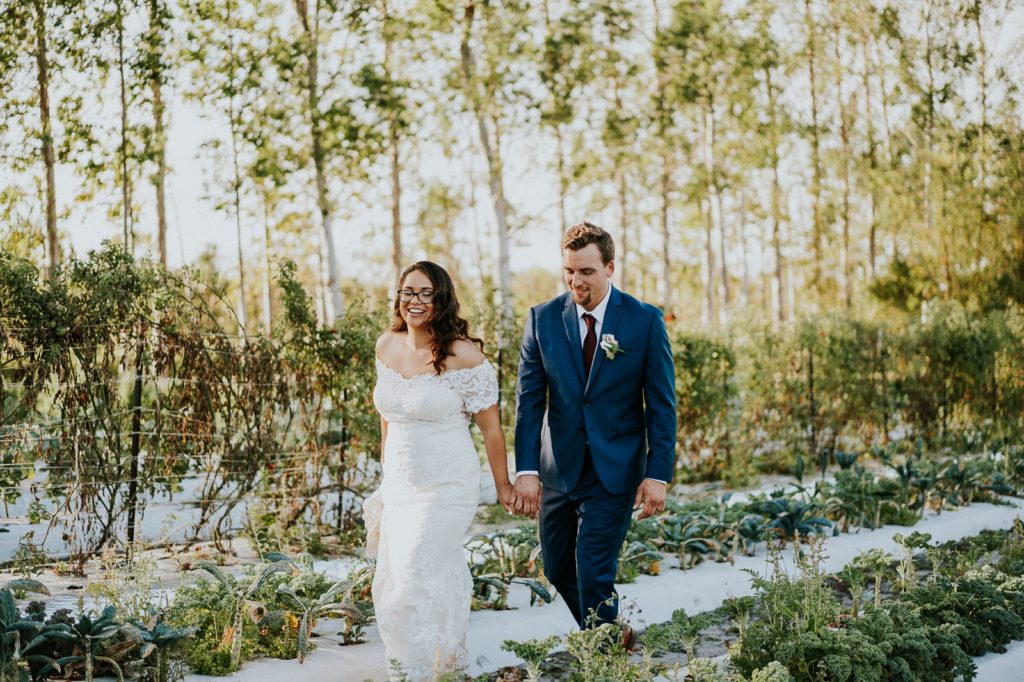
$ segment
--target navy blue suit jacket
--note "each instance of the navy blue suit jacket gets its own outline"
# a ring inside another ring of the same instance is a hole
[[[676,419],[673,359],[661,311],[612,287],[600,334],[613,334],[624,352],[609,360],[598,346],[589,378],[584,376],[579,321],[569,292],[530,309],[525,326],[518,376],[515,450],[517,470],[537,470],[543,485],[569,493],[579,481],[585,449],[589,445],[594,466],[605,489],[615,494],[632,493],[645,476],[670,482],[675,464]]]

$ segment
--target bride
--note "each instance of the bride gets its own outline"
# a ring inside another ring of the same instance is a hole
[[[374,403],[381,416],[383,477],[377,497],[381,505],[377,561],[372,593],[377,622],[393,679],[432,680],[445,673],[466,670],[465,638],[470,612],[472,581],[462,545],[479,502],[480,464],[468,426],[471,417],[479,425],[499,500],[506,509],[512,509],[513,493],[508,474],[506,448],[498,410],[498,387],[495,372],[481,351],[482,342],[469,334],[467,321],[461,318],[452,280],[444,269],[429,261],[419,261],[403,271],[395,300],[393,323],[376,344],[377,382],[373,393]],[[374,534],[372,514],[367,514],[368,537]]]

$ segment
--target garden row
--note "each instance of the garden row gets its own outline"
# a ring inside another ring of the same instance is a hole
[[[28,578],[16,579],[0,590],[0,624],[4,636],[0,648],[0,682],[74,677],[90,681],[103,675],[152,682],[179,680],[188,671],[219,676],[238,669],[243,660],[264,656],[296,660],[300,663],[314,647],[310,637],[318,619],[332,617],[343,619],[343,643],[362,642],[363,628],[373,614],[367,599],[372,573],[364,570],[343,581],[333,581],[306,561],[299,562],[271,552],[258,564],[246,566],[241,575],[232,575],[213,563],[201,562],[198,567],[209,576],[177,590],[169,602],[156,592],[133,586],[133,576],[143,559],[122,564],[98,590],[91,584],[89,594],[107,604],[99,612],[86,608],[80,599],[78,614],[63,608],[49,613],[45,601],[31,601],[20,611],[14,598],[27,598],[29,593],[50,594],[42,583]]]
[[[40,677],[77,670],[86,675],[127,671],[138,679],[164,682],[175,669],[219,676],[238,669],[242,662],[258,656],[302,659],[311,648],[310,632],[316,620],[331,616],[343,619],[342,643],[358,643],[371,616],[368,591],[372,572],[355,569],[347,581],[333,581],[304,562],[298,564],[279,554],[267,553],[260,564],[247,567],[241,576],[233,576],[211,563],[201,565],[209,577],[179,589],[168,604],[146,588],[136,561],[110,572],[105,584],[92,584],[88,591],[109,606],[102,613],[60,611],[47,614],[43,603],[34,601],[21,614],[11,601],[6,611],[3,668],[11,676],[21,671]],[[913,524],[928,510],[937,513],[981,499],[998,500],[997,494],[1013,493],[1020,481],[1020,451],[935,462],[918,453],[889,460],[891,476],[871,472],[850,456],[837,457],[838,471],[807,488],[750,495],[745,501],[722,498],[671,504],[665,514],[633,524],[621,555],[619,582],[629,582],[641,574],[657,574],[666,558],[685,570],[706,561],[735,563],[738,557],[752,556],[758,546],[772,540],[790,542],[799,538],[857,527],[874,528],[886,523]],[[474,580],[474,607],[498,610],[508,607],[509,585],[519,582],[529,586],[532,602],[552,600],[544,579],[535,526],[528,525],[471,538],[467,543]],[[32,583],[18,582],[11,588],[20,592]]]
[[[912,526],[930,509],[938,513],[979,500],[999,500],[998,496],[1016,494],[1024,485],[1024,448],[1010,447],[1003,453],[964,458],[929,459],[918,448],[905,457],[880,452],[885,468],[875,472],[858,462],[856,454],[836,453],[831,459],[839,466],[833,477],[825,478],[827,460],[821,460],[821,479],[806,487],[798,483],[789,493],[781,489],[749,496],[743,501],[734,500],[732,494],[681,503],[668,499],[665,513],[632,524],[620,555],[618,583],[629,583],[640,574],[657,574],[666,555],[675,557],[684,570],[706,560],[734,563],[737,555],[754,556],[757,546],[773,538],[784,542],[829,532],[847,532],[852,528],[877,528],[886,524]],[[506,606],[509,583],[524,582],[533,592],[535,598],[547,599],[536,527],[525,525],[515,529],[479,535],[468,542],[475,585],[475,602],[478,607],[500,609]]]
[[[823,571],[823,540],[800,540],[794,573],[789,571],[777,545],[770,548],[770,572],[763,576],[750,571],[753,594],[726,599],[719,609],[691,617],[678,609],[667,623],[649,626],[642,636],[644,650],[640,661],[632,660],[612,644],[619,633],[615,625],[570,633],[567,637],[503,643],[525,661],[525,679],[534,682],[544,673],[548,678],[573,681],[650,680],[661,674],[679,679],[681,665],[669,669],[657,662],[660,652],[685,650],[687,679],[696,682],[803,682],[859,680],[970,682],[977,672],[973,658],[989,652],[1005,652],[1010,641],[1024,638],[1024,525],[1018,516],[1010,531],[988,531],[960,540],[933,545],[925,532],[896,537],[901,549],[899,558],[877,549],[864,552],[832,576]],[[702,631],[723,623],[734,638],[721,658],[697,657],[696,650]],[[568,674],[548,656],[552,649],[563,645],[571,660]]]

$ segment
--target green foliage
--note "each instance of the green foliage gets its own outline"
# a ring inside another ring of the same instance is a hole
[[[641,665],[632,665],[621,643],[622,632],[620,624],[606,623],[597,627],[569,633],[565,640],[566,651],[576,660],[566,682],[631,682],[651,679],[653,675],[649,659],[645,659]]]
[[[554,597],[545,580],[512,576],[507,574],[487,574],[475,573],[473,577],[472,609],[477,610],[481,609],[504,610],[508,608],[508,597],[509,587],[513,584],[522,584],[530,590],[530,605],[549,603],[553,601]]]
[[[372,410],[373,344],[384,324],[379,311],[352,304],[336,329],[321,326],[291,264],[283,262],[279,278],[284,300],[271,332],[238,336],[236,319],[222,281],[198,268],[169,272],[147,260],[135,260],[123,249],[108,244],[85,259],[73,259],[51,280],[42,280],[32,265],[5,252],[0,260],[0,292],[6,301],[0,323],[0,401],[5,439],[17,460],[2,469],[12,475],[40,459],[49,466],[48,499],[33,501],[31,512],[37,520],[50,516],[50,508],[71,504],[95,512],[63,516],[75,565],[115,535],[123,535],[130,488],[133,430],[140,428],[139,449],[146,452],[147,465],[139,471],[137,495],[174,491],[189,472],[200,475],[198,531],[220,538],[235,506],[258,492],[266,498],[280,546],[295,542],[309,549],[324,535],[354,536],[360,513],[353,497],[337,495],[342,489],[359,491],[376,483],[372,461],[379,444],[379,422]],[[136,371],[144,375],[138,405],[131,385]],[[314,531],[295,534],[291,529],[313,525]],[[323,518],[337,499],[335,519]],[[71,490],[75,499],[63,499],[64,490]],[[309,466],[299,476],[298,460]]]
[[[736,360],[732,349],[718,340],[689,333],[677,333],[673,341],[673,360],[676,371],[677,424],[687,462],[685,470],[690,477],[700,473],[701,478],[716,478],[719,464],[731,472],[736,463],[729,458],[730,419],[734,417],[730,407],[738,392],[733,376]],[[720,462],[714,457],[702,462],[700,452],[711,447],[725,453],[725,462]]]
[[[742,641],[756,604],[754,596],[749,595],[737,597],[731,597],[724,599],[718,610],[720,613],[729,618],[736,627],[739,638]]]
[[[765,667],[756,670],[752,673],[751,682],[790,682],[794,679],[785,666],[780,661],[773,661]]]
[[[627,542],[623,544],[618,560],[618,569],[616,583],[633,583],[639,575],[657,575],[660,571],[660,567],[663,555],[650,544],[640,541]]]
[[[852,567],[859,569],[866,576],[872,579],[874,587],[874,603],[876,608],[881,608],[882,592],[882,587],[884,580],[893,574],[893,566],[895,558],[882,550],[875,548],[860,553],[851,563]]]
[[[551,636],[542,640],[533,639],[522,642],[511,640],[503,641],[501,648],[512,653],[524,661],[526,668],[528,682],[537,682],[541,675],[541,665],[554,648],[561,642],[561,637]]]
[[[768,518],[768,529],[784,541],[793,540],[799,537],[805,537],[813,535],[820,535],[832,527],[832,523],[827,519],[818,515],[819,507],[818,503],[802,501],[780,495],[750,505],[754,510]]]
[[[32,617],[23,619],[15,603],[12,590],[49,594],[46,588],[35,580],[22,579],[13,581],[0,590],[0,681],[10,680],[20,682],[28,680],[27,664],[31,663],[48,665],[51,659],[38,655],[23,656],[37,645],[36,636],[43,628],[43,623]]]
[[[789,655],[798,656],[798,650],[805,649],[807,654],[823,645],[815,636],[837,620],[841,611],[839,600],[823,583],[820,567],[822,548],[821,542],[809,540],[805,551],[797,551],[798,576],[791,578],[784,569],[780,547],[769,546],[772,569],[769,575],[763,576],[749,571],[756,596],[761,604],[755,612],[755,619],[747,628],[739,649],[733,656],[733,661],[741,672],[748,674],[767,665],[773,660],[781,660],[778,649],[785,645],[790,646]],[[793,667],[787,666],[795,674]]]
[[[987,532],[941,547],[929,545],[930,536],[918,533],[896,539],[906,549],[903,563],[912,561],[913,550],[926,548],[935,569],[921,585],[902,577],[903,589],[896,596],[857,612],[858,587],[871,578],[877,595],[882,578],[892,574],[893,558],[878,550],[864,552],[837,574],[853,592],[855,603],[852,613],[843,614],[817,568],[822,558],[813,544],[808,551],[796,554],[801,573],[793,579],[784,573],[777,550],[770,553],[774,568],[769,576],[752,575],[757,603],[754,620],[732,651],[731,659],[741,674],[753,675],[775,660],[798,682],[826,679],[949,682],[974,679],[976,672],[972,658],[988,651],[1003,651],[1010,640],[1020,635],[1024,613],[1024,578],[1008,576],[989,564],[976,569],[973,564],[1011,542],[1016,542],[1011,533]],[[954,561],[954,556],[975,548],[973,562]]]
[[[1007,535],[1003,544],[999,549],[999,557],[997,568],[1008,575],[1017,576],[1024,576],[1024,524],[1019,517],[1014,520],[1012,529]]]
[[[712,612],[703,613],[693,617],[688,616],[683,609],[678,609],[673,612],[669,621],[664,624],[657,624],[649,626],[642,636],[644,644],[656,650],[669,651],[681,649],[686,652],[688,660],[694,660],[696,656],[695,652],[698,639],[701,631],[720,622],[719,614]]]
[[[687,678],[695,682],[733,682],[736,678],[729,673],[725,668],[727,666],[720,666],[715,660],[704,658],[697,658],[687,662]]]
[[[152,682],[171,682],[171,670],[170,655],[180,649],[184,642],[199,632],[197,627],[175,628],[163,621],[164,613],[153,610],[146,621],[135,621],[123,624],[120,630],[126,639],[139,646],[138,655],[142,662],[142,669]]]
[[[480,534],[469,539],[465,544],[470,556],[470,569],[473,580],[473,608],[500,610],[508,608],[507,602],[509,585],[516,583],[524,585],[530,590],[530,604],[551,602],[553,598],[543,574],[539,537],[536,525],[526,524],[513,529],[506,529]]]
[[[183,652],[184,659],[194,671],[209,675],[226,674],[237,669],[240,662],[258,655],[303,660],[312,647],[311,632],[318,619],[331,616],[344,618],[343,643],[352,644],[362,642],[363,629],[369,618],[369,606],[361,601],[372,573],[366,570],[357,570],[344,581],[334,581],[313,570],[308,556],[294,561],[280,554],[268,553],[263,556],[264,563],[246,567],[243,576],[235,577],[210,564],[201,564],[201,568],[211,575],[213,580],[202,578],[178,591],[167,615],[168,625],[194,631],[196,637],[188,640]]]
[[[311,646],[310,640],[313,626],[316,620],[322,617],[333,615],[345,617],[347,621],[357,622],[363,619],[363,613],[347,602],[351,601],[350,591],[354,583],[350,580],[335,582],[314,597],[307,591],[303,596],[290,585],[282,584],[277,587],[277,595],[292,611],[299,619],[296,645],[298,661],[302,664]]]
[[[962,650],[954,627],[929,627],[923,623],[914,609],[904,601],[894,600],[886,603],[883,609],[870,608],[862,616],[851,621],[848,629],[858,632],[886,655],[882,667],[883,679],[910,682],[921,680],[952,682],[957,679],[969,680],[973,678],[974,664],[970,657]]]
[[[504,529],[480,534],[468,539],[465,546],[470,555],[471,570],[475,575],[494,574],[523,577],[540,577],[543,573],[539,535],[535,524],[524,524],[512,529]]]
[[[45,676],[49,671],[66,672],[81,670],[86,682],[92,682],[98,668],[106,667],[115,674],[119,682],[124,680],[122,665],[127,654],[135,645],[130,641],[115,641],[114,637],[121,632],[123,625],[117,621],[114,606],[108,606],[98,615],[87,612],[80,615],[78,619],[70,622],[55,622],[46,624],[32,645],[70,646],[70,653],[59,657],[43,666],[38,675]]]
[[[933,573],[925,583],[907,592],[903,598],[908,604],[915,606],[923,623],[936,627],[946,622],[962,628],[959,633],[961,648],[970,655],[977,656],[990,651],[1003,652],[1010,640],[1018,636],[1024,626],[1024,612],[1015,600],[1007,601],[1008,596],[1015,598],[1016,593],[1005,594],[998,589],[1009,581],[1008,577],[991,567],[970,571],[962,577],[953,579]]]

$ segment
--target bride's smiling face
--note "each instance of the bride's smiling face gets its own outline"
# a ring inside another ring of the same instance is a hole
[[[433,303],[434,285],[424,273],[418,270],[412,270],[404,279],[399,290],[399,313],[409,328],[423,328],[428,325],[433,313]]]
[[[563,276],[574,302],[589,311],[594,309],[603,299],[608,289],[610,279],[614,271],[614,260],[604,264],[598,245],[592,243],[578,250],[563,249]]]

